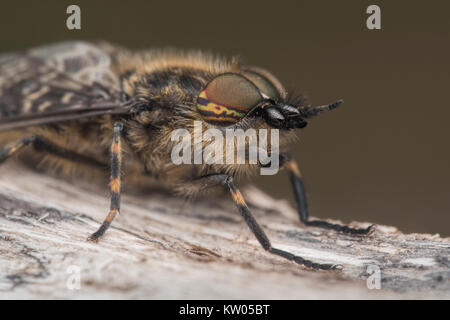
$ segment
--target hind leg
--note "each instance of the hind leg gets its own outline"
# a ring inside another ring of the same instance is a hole
[[[23,138],[19,140],[13,144],[0,150],[0,164],[4,162],[11,157],[17,154],[21,151],[27,147],[33,147],[36,151],[41,152],[49,153],[50,154],[76,162],[99,167],[105,167],[105,164],[98,161],[92,158],[84,156],[70,150],[68,150],[53,143],[47,139],[41,136],[36,135]]]
[[[30,137],[28,137],[21,139],[8,147],[6,147],[2,149],[0,149],[0,163],[4,162],[9,158],[20,152],[20,151],[26,147],[31,145],[36,139],[35,135]]]

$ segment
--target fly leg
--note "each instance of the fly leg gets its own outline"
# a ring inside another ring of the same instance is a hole
[[[43,137],[38,135],[23,138],[19,140],[13,144],[0,150],[0,164],[4,162],[11,157],[21,152],[27,147],[33,147],[36,151],[48,153],[58,157],[67,159],[72,161],[94,166],[104,168],[105,164],[92,158],[84,156],[70,150],[68,150],[55,144]]]
[[[105,220],[98,230],[87,239],[90,241],[97,241],[105,232],[109,227],[115,217],[119,213],[120,207],[120,186],[121,182],[120,178],[121,158],[121,140],[122,124],[117,122],[114,126],[114,130],[113,141],[111,147],[111,170],[110,187],[111,193],[110,210]],[[4,162],[4,161],[23,150],[25,147],[33,147],[36,151],[45,152],[59,157],[68,159],[73,161],[95,166],[105,168],[105,164],[96,160],[79,154],[70,150],[63,148],[40,136],[31,136],[19,140],[10,146],[0,150],[0,163]]]
[[[13,144],[0,150],[0,163],[4,162],[9,158],[18,153],[23,149],[28,146],[30,146],[36,139],[35,135],[30,137],[28,137],[21,139]]]
[[[121,183],[120,172],[121,168],[122,158],[121,135],[123,127],[122,123],[115,123],[114,126],[113,140],[111,146],[111,162],[110,191],[111,195],[110,202],[110,210],[107,216],[102,224],[96,232],[89,236],[87,240],[93,242],[97,242],[100,237],[103,236],[106,231],[110,226],[112,222],[116,216],[120,211],[120,197]]]
[[[199,179],[196,181],[198,189],[212,187],[222,185],[226,187],[231,194],[232,198],[245,222],[257,239],[258,241],[265,250],[273,254],[277,255],[301,265],[318,270],[333,270],[338,268],[338,265],[328,264],[322,264],[310,261],[286,251],[272,247],[271,243],[267,236],[250,211],[241,193],[234,183],[232,177],[224,174],[214,174],[212,175],[206,176]]]
[[[294,192],[294,194],[297,205],[298,212],[301,222],[308,226],[323,228],[354,235],[361,235],[368,234],[372,230],[372,226],[362,229],[349,227],[344,225],[334,224],[321,220],[310,220],[309,215],[306,194],[305,188],[301,173],[296,162],[292,158],[290,154],[284,153],[280,155],[280,165],[283,165],[290,173],[290,179]]]

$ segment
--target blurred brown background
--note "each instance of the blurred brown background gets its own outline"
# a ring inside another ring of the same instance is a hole
[[[450,110],[449,100],[450,2],[446,1],[277,1],[171,1],[159,2],[130,0],[118,2],[108,1],[1,1],[0,8],[0,52],[19,50],[56,41],[71,39],[104,39],[137,49],[152,47],[202,48],[229,55],[239,54],[247,61],[271,70],[280,78],[288,89],[294,88],[307,94],[313,104],[325,104],[342,97],[346,102],[340,109],[316,119],[303,131],[300,142],[293,148],[305,177],[309,193],[311,215],[319,217],[337,218],[344,221],[359,220],[394,225],[407,232],[429,232],[449,236],[450,151],[448,146]],[[293,200],[288,180],[284,172],[275,177],[260,177],[255,180],[273,195]],[[69,4],[80,4],[82,15],[82,31],[69,31],[66,27],[66,9]],[[381,7],[382,30],[367,30],[366,25],[366,7],[374,3]]]

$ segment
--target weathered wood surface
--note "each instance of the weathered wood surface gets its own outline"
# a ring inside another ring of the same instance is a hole
[[[441,238],[437,235],[403,234],[393,227],[377,226],[375,231],[368,237],[354,237],[314,228],[306,228],[297,221],[296,211],[283,200],[274,200],[253,187],[244,191],[256,217],[267,232],[275,246],[317,261],[343,264],[342,271],[316,272],[264,252],[249,231],[231,201],[212,199],[192,203],[159,194],[144,196],[123,195],[122,214],[118,217],[105,237],[97,244],[86,242],[86,237],[97,228],[105,215],[109,206],[107,190],[72,184],[8,164],[0,167],[0,298],[44,298],[161,298],[219,299],[226,298],[286,299],[351,298],[450,298],[450,240]],[[368,265],[375,265],[381,269],[381,290],[368,290],[366,283]],[[77,268],[79,268],[80,289],[76,289]],[[364,227],[368,223],[355,223],[352,225]]]

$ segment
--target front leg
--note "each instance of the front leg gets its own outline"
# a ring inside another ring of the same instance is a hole
[[[290,178],[293,189],[299,215],[301,222],[308,226],[318,227],[355,235],[368,234],[372,230],[372,226],[363,229],[353,228],[343,225],[334,224],[321,220],[309,220],[309,215],[306,194],[305,187],[303,181],[302,176],[297,164],[290,154],[286,153],[282,153],[280,156],[280,165],[284,166],[290,173]]]
[[[115,217],[120,211],[120,194],[121,184],[120,173],[122,160],[121,139],[121,134],[123,127],[122,123],[115,123],[114,128],[113,139],[111,147],[111,171],[110,184],[109,184],[111,193],[110,206],[110,210],[106,218],[103,223],[97,231],[88,237],[87,241],[97,242],[100,237],[104,235],[104,234],[111,224]]]
[[[241,193],[234,183],[232,177],[225,174],[214,174],[212,175],[206,176],[196,180],[194,187],[198,191],[205,188],[208,188],[220,185],[227,187],[231,194],[232,198],[244,220],[261,245],[266,251],[310,268],[320,270],[333,270],[339,268],[339,265],[327,264],[322,264],[310,261],[281,249],[273,248],[270,241],[267,236],[250,211]]]

